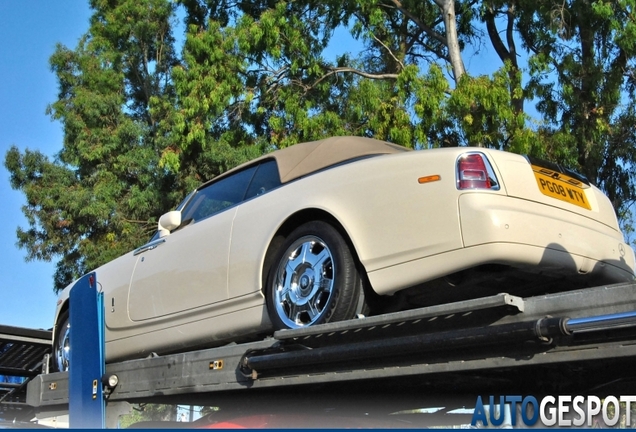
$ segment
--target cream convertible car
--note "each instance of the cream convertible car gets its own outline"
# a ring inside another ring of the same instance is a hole
[[[104,293],[107,361],[144,357],[153,352],[160,354],[248,339],[271,333],[273,329],[298,327],[503,292],[520,295],[633,280],[634,252],[625,242],[609,200],[583,177],[557,166],[510,153],[476,148],[453,148],[413,151],[381,141],[354,137],[339,137],[297,145],[269,154],[215,178],[190,194],[178,208],[161,216],[157,233],[147,244],[97,269],[97,280]],[[68,288],[63,291],[57,308],[54,345],[58,370],[68,367]]]

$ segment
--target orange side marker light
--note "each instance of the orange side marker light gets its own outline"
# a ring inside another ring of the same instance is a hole
[[[429,175],[431,176],[426,176],[418,178],[418,183],[422,184],[427,183],[433,182],[441,180],[441,176],[439,175]]]

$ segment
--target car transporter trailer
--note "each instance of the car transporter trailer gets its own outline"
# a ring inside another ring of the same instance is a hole
[[[32,377],[28,383],[26,403],[39,412],[70,412],[71,427],[113,427],[127,403],[170,403],[221,406],[260,406],[260,412],[300,411],[301,399],[318,412],[321,404],[346,404],[365,395],[388,411],[403,409],[405,399],[411,405],[438,404],[442,398],[448,405],[469,406],[475,395],[492,394],[592,394],[601,395],[630,390],[636,380],[636,283],[625,283],[523,298],[505,294],[292,330],[280,330],[263,340],[188,352],[113,363],[104,366],[103,349],[91,348],[90,359],[68,372],[44,373]],[[84,326],[74,326],[71,314],[71,328],[91,327],[91,331],[77,332],[73,343],[83,347],[103,343],[103,318],[84,305],[75,309],[86,315],[93,315],[94,324],[84,325],[86,316],[76,317]],[[97,297],[93,307],[104,310],[95,291],[96,280],[85,278],[83,298]],[[445,410],[435,416],[434,424],[450,424]],[[105,408],[90,416],[90,403],[100,404]],[[470,395],[451,402],[454,393]],[[81,415],[87,419],[73,421]]]

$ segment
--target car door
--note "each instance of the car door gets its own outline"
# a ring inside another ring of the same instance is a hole
[[[237,297],[260,291],[261,286],[260,281],[260,272],[264,252],[267,248],[276,229],[288,215],[281,212],[281,201],[272,198],[269,192],[281,186],[279,171],[275,159],[262,161],[255,173],[245,196],[245,202],[238,207],[234,220],[229,263],[228,288],[230,297]]]
[[[182,210],[182,224],[167,236],[153,241],[137,250],[138,260],[131,280],[128,304],[129,318],[134,321],[140,321],[172,315],[205,307],[228,299],[228,258],[233,222],[238,204],[243,201],[248,185],[257,167],[251,167],[207,185],[196,191]]]

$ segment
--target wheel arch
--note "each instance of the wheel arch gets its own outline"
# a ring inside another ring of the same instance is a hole
[[[53,340],[55,340],[56,336],[57,329],[60,324],[60,317],[62,316],[69,311],[70,305],[70,299],[67,298],[62,304],[59,309],[55,317],[53,333]]]
[[[343,225],[337,218],[327,211],[319,208],[307,208],[298,211],[289,216],[280,226],[272,238],[267,249],[261,270],[261,290],[263,295],[266,295],[267,280],[269,272],[277,253],[284,241],[291,233],[295,229],[307,222],[314,221],[322,221],[328,223],[337,230],[349,247],[358,267],[358,269],[364,280],[363,285],[365,292],[369,291],[371,295],[375,293],[371,286],[367,276],[366,270],[360,259],[357,251],[351,237]]]
[[[70,318],[70,299],[66,298],[61,305],[55,316],[54,325],[52,333],[51,345],[52,349],[52,354],[49,360],[49,370],[55,371],[59,372],[57,364],[56,352],[60,337],[60,328],[64,323],[66,317]]]

